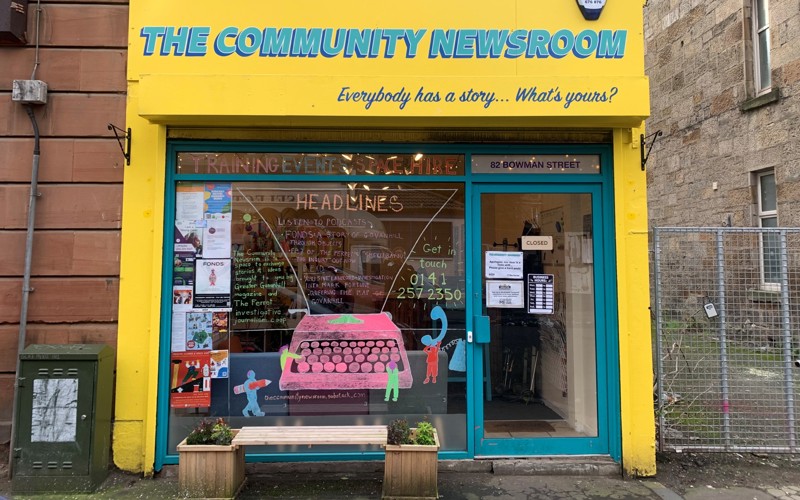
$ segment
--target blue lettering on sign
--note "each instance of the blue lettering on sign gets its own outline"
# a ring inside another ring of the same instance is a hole
[[[215,40],[214,49],[215,49],[215,53],[221,56],[227,56],[233,54],[236,49],[235,45],[230,46],[225,43],[228,38],[236,38],[237,28],[233,27],[226,27],[220,31]]]
[[[380,28],[309,28],[239,27],[230,26],[222,28],[215,36],[213,46],[215,54],[225,57],[235,54],[245,58],[256,53],[261,57],[313,57],[374,58],[417,57],[422,40],[428,33],[426,29]],[[571,55],[577,58],[620,59],[626,54],[627,30],[583,30],[577,33],[565,28],[552,32],[541,29],[523,30],[462,28],[464,29],[435,29],[430,32],[427,54],[429,59],[508,58],[563,58]],[[144,26],[140,31],[140,37],[144,39],[143,55],[180,56],[202,56],[206,54],[211,31],[209,27]]]

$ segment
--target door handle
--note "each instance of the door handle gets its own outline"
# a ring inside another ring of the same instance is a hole
[[[490,343],[490,322],[488,316],[474,316],[475,335],[475,339],[474,339],[476,343]]]

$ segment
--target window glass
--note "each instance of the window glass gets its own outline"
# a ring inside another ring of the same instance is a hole
[[[757,11],[757,28],[761,29],[762,28],[766,27],[767,23],[768,16],[767,9],[767,0],[755,0]]]
[[[775,211],[777,207],[776,202],[776,187],[774,174],[766,174],[761,176],[759,185],[760,191],[760,212],[765,213],[763,212]]]
[[[763,234],[762,241],[763,267],[763,281],[766,283],[780,283],[781,274],[780,243],[780,235],[776,232],[772,232]],[[777,219],[776,217],[762,219],[762,227],[768,228],[777,227]]]
[[[439,429],[443,449],[466,450],[464,183],[405,182],[414,179],[375,175],[379,182],[325,181],[299,182],[179,182],[176,191],[170,391],[169,453],[201,416],[224,416],[236,427],[247,425],[316,425],[383,424],[402,416],[412,424],[426,417]],[[268,447],[248,449],[253,453],[302,452],[306,449]],[[364,446],[315,447],[315,453],[362,450]],[[445,172],[450,156],[430,159]],[[463,168],[463,155],[454,162]]]
[[[769,49],[769,31],[763,31],[758,34],[759,44],[758,43],[759,50],[759,67],[760,89],[768,89],[771,85],[770,56]]]
[[[778,227],[777,208],[777,193],[774,173],[769,172],[758,175],[758,189],[759,197],[758,204],[759,226],[765,228],[773,228]],[[775,285],[779,283],[781,278],[780,257],[780,234],[773,232],[763,233],[760,241],[762,282],[767,285]]]
[[[769,17],[767,0],[754,0],[752,22],[754,61],[754,72],[756,91],[760,92],[768,90],[771,86],[771,78]]]

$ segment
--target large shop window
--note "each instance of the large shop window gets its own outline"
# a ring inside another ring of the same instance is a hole
[[[413,423],[426,417],[438,427],[444,449],[466,450],[465,263],[465,200],[463,176],[464,155],[392,155],[179,153],[179,174],[231,174],[233,181],[179,180],[175,186],[170,385],[169,453],[200,417],[224,416],[236,427],[247,425],[321,425],[382,424],[403,416]],[[370,447],[316,447],[314,452],[350,452]],[[255,453],[304,452],[290,447],[265,447]]]

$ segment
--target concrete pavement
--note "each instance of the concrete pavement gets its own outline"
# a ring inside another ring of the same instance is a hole
[[[585,459],[566,463],[562,460],[488,460],[440,462],[439,497],[444,500],[508,499],[587,500],[617,499],[690,500],[800,500],[800,486],[788,485],[781,488],[738,487],[726,488],[696,487],[681,495],[667,488],[654,479],[623,479],[616,464]],[[288,499],[380,499],[383,462],[334,462],[296,464],[248,464],[248,479],[238,498],[243,500],[261,498]],[[179,498],[176,466],[167,467],[152,480],[115,471],[95,493],[89,494],[23,496],[10,494],[11,485],[8,480],[0,481],[0,496],[7,498],[35,498],[39,500],[98,499],[159,499]]]

